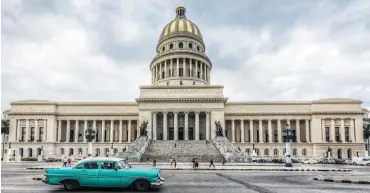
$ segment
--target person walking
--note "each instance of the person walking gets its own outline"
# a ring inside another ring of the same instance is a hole
[[[63,159],[63,167],[67,167],[67,158],[65,156]]]
[[[212,165],[215,169],[214,161],[213,158],[211,158],[209,167],[210,169]]]
[[[68,167],[71,167],[71,163],[72,161],[70,157],[69,157],[67,161],[68,163]]]
[[[170,161],[170,166],[172,169],[173,158],[171,156]]]
[[[198,160],[199,159],[195,158],[195,168],[198,168],[199,166]]]
[[[193,168],[195,168],[195,158],[192,159]]]
[[[176,158],[173,159],[174,164],[174,168],[176,168],[177,162],[176,163]]]
[[[153,161],[153,167],[156,167],[156,158],[154,158]]]

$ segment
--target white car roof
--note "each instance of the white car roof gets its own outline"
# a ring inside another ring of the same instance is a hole
[[[78,164],[82,162],[89,161],[119,161],[124,160],[123,158],[113,157],[87,157],[89,158],[82,159],[76,164]]]

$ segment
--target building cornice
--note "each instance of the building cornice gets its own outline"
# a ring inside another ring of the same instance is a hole
[[[173,102],[188,103],[194,103],[211,102],[220,102],[224,103],[229,99],[227,98],[136,98],[136,100],[138,103],[153,102],[160,102],[169,103]]]
[[[143,85],[138,88],[143,89],[212,89],[217,88],[222,89],[225,87],[221,85],[167,85]]]
[[[135,106],[139,105],[135,102],[63,102],[45,101],[27,100],[24,100],[20,101],[16,101],[9,103],[12,105],[47,105],[66,106]]]
[[[360,112],[356,111],[357,112],[269,112],[243,113],[226,113],[223,115],[228,116],[302,116],[320,115],[360,115],[364,113]]]
[[[24,116],[139,116],[139,113],[64,113],[46,112],[11,112],[13,113],[9,113],[9,115]]]

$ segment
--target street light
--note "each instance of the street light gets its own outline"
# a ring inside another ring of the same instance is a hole
[[[90,124],[88,128],[85,132],[85,136],[88,142],[88,156],[91,157],[92,155],[92,141],[95,137],[96,131],[92,129],[92,125]]]
[[[286,146],[286,157],[285,155],[286,160],[285,167],[292,167],[291,155],[291,151],[290,144],[293,136],[292,131],[288,124],[287,124],[284,131],[283,132],[283,139],[285,140]]]

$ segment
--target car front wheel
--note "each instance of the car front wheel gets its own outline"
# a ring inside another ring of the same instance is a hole
[[[75,180],[67,180],[63,182],[64,188],[69,191],[75,190],[79,188],[79,182]]]
[[[135,184],[136,190],[141,191],[146,191],[148,190],[150,185],[148,181],[146,180],[137,180]]]

